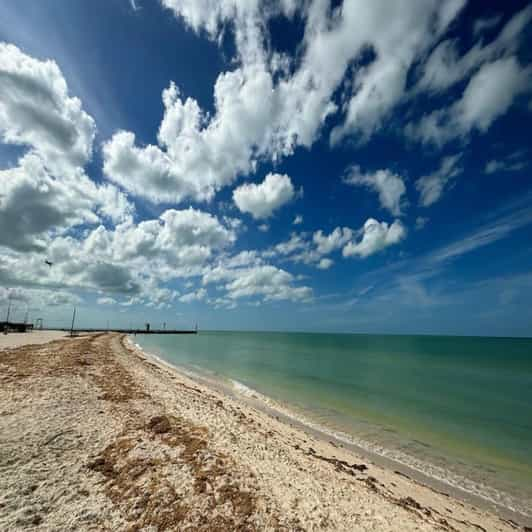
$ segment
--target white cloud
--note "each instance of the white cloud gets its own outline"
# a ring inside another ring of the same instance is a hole
[[[361,232],[362,238],[356,242],[353,241],[346,244],[342,252],[344,257],[357,256],[365,258],[384,249],[389,246],[396,244],[405,238],[406,234],[406,230],[400,221],[396,220],[390,225],[385,222],[379,222],[375,219],[369,218],[365,223]]]
[[[0,305],[7,307],[11,303],[10,317],[14,320],[21,321],[27,317],[29,322],[33,321],[35,317],[35,312],[39,312],[44,308],[65,306],[66,305],[79,305],[83,300],[77,295],[62,290],[31,289],[17,287],[5,288],[0,286]]]
[[[417,216],[415,222],[415,226],[416,230],[420,230],[424,227],[425,227],[429,220],[427,217],[425,217]]]
[[[351,239],[353,235],[353,231],[347,227],[339,228],[341,227],[336,227],[329,235],[325,235],[322,230],[316,231],[313,235],[313,241],[316,246],[317,252],[322,255],[328,254],[335,250],[339,249]]]
[[[334,128],[331,134],[331,143],[336,143],[346,135],[355,134],[362,140],[366,140],[376,132],[384,123],[385,118],[396,104],[400,102],[404,95],[409,68],[422,53],[442,34],[464,6],[465,2],[460,0],[449,2],[416,1],[394,2],[379,1],[370,3],[361,1],[344,3],[341,19],[321,45],[327,48],[327,53],[337,61],[338,55],[342,61],[347,51],[352,59],[361,52],[364,46],[371,49],[375,55],[374,61],[356,71],[351,88],[352,94],[346,104],[347,113],[343,124]]]
[[[221,224],[217,218],[208,213],[191,208],[183,210],[168,209],[156,220],[146,220],[136,225],[128,223],[117,226],[113,232],[101,227],[89,234],[84,244],[85,251],[95,258],[133,264],[137,262],[141,269],[151,263],[149,270],[165,278],[189,275],[196,271],[210,258],[215,250],[220,250],[232,244],[236,239],[235,231]]]
[[[473,33],[475,37],[476,37],[485,31],[493,28],[498,25],[501,19],[502,19],[502,15],[495,15],[493,16],[479,19],[474,22],[473,29]]]
[[[308,287],[304,286],[298,287],[292,285],[294,278],[291,274],[286,271],[271,265],[265,265],[238,272],[238,275],[225,285],[229,298],[234,299],[255,296],[262,296],[266,301],[271,300],[281,300],[302,301],[309,300],[312,295],[312,290]]]
[[[497,160],[493,159],[486,163],[484,171],[487,174],[491,174],[501,172],[518,171],[528,166],[528,163],[526,159],[526,152],[522,151],[517,151],[506,157]]]
[[[294,224],[292,225],[301,225],[303,222],[303,216],[301,215],[296,215],[292,223]]]
[[[138,146],[132,133],[120,132],[105,145],[105,172],[111,179],[136,195],[144,196],[154,202],[179,202],[186,198],[209,201],[219,189],[232,183],[238,176],[253,173],[259,160],[277,161],[293,152],[297,146],[311,147],[327,118],[341,109],[348,109],[344,124],[332,133],[335,140],[351,133],[368,139],[403,95],[408,69],[416,57],[440,35],[461,9],[463,0],[453,0],[443,4],[435,0],[393,2],[393,9],[385,0],[369,3],[359,0],[344,3],[341,10],[330,10],[326,2],[314,2],[308,5],[298,0],[237,2],[233,0],[219,2],[188,0],[163,0],[163,4],[196,32],[204,30],[211,39],[220,42],[227,27],[233,31],[236,47],[236,69],[219,74],[214,87],[214,113],[209,117],[192,98],[183,99],[173,82],[163,93],[164,115],[159,131],[158,145]],[[292,17],[297,10],[305,22],[305,33],[301,45],[302,55],[297,69],[293,58],[269,49],[268,19],[278,16]],[[376,59],[370,64],[358,69],[353,80],[350,66],[367,54],[371,47]],[[347,72],[344,94],[353,92],[341,108],[332,97],[342,83]]]
[[[8,306],[9,302],[16,303],[29,303],[31,300],[31,296],[29,292],[19,287],[15,287],[7,288],[0,286],[0,303]]]
[[[179,297],[179,301],[185,303],[189,303],[195,301],[199,301],[204,300],[207,295],[207,291],[203,288],[200,288],[196,291],[192,292],[182,295],[184,296]]]
[[[329,269],[334,263],[332,259],[327,256],[341,249],[343,257],[357,255],[364,258],[401,241],[406,237],[406,229],[400,221],[396,220],[390,225],[385,222],[378,222],[370,217],[359,231],[346,227],[337,227],[328,234],[320,230],[313,233],[311,240],[308,233],[292,233],[289,240],[278,244],[261,254],[268,258],[276,257],[282,260],[310,265],[322,270]]]
[[[117,300],[111,297],[101,297],[97,299],[97,304],[102,305],[113,305],[117,304]]]
[[[352,165],[347,172],[344,181],[347,184],[358,186],[365,186],[373,190],[378,193],[381,206],[389,211],[395,216],[400,216],[403,208],[406,202],[406,198],[402,197],[406,194],[406,188],[403,180],[400,175],[395,174],[388,170],[381,169],[373,173],[362,173],[359,165]]]
[[[4,142],[30,147],[46,161],[49,168],[55,171],[63,170],[67,167],[81,167],[90,159],[92,152],[92,145],[96,129],[93,119],[83,110],[79,98],[69,97],[67,85],[55,61],[40,61],[21,52],[16,46],[0,42],[0,130]]]
[[[291,254],[296,251],[304,249],[307,247],[307,243],[303,236],[295,232],[292,232],[289,240],[277,244],[274,248],[263,253],[267,257],[278,255],[286,256]]]
[[[265,264],[253,254],[249,254],[245,257],[241,255],[231,259],[222,261],[213,268],[206,268],[202,281],[204,285],[216,283],[219,290],[225,290],[225,295],[215,304],[246,298],[259,298],[263,301],[281,300],[298,301],[309,301],[312,296],[312,289],[307,286],[295,286],[296,279],[291,273],[270,264]]]
[[[479,71],[470,81],[463,95],[460,105],[462,113],[459,121],[463,129],[473,126],[484,133],[494,121],[508,110],[516,96],[525,91],[529,91],[532,72],[531,68],[523,69],[514,57],[510,57],[492,62],[482,67]]]
[[[30,286],[69,286],[87,290],[99,291],[104,298],[114,294],[131,297],[131,305],[149,301],[154,304],[169,304],[177,295],[176,291],[160,286],[172,280],[201,274],[206,265],[235,242],[236,234],[232,229],[223,225],[215,216],[191,208],[179,211],[172,209],[163,212],[158,219],[143,221],[136,225],[130,219],[112,229],[101,226],[87,231],[83,237],[57,236],[48,243],[46,257],[54,264],[49,268],[44,262],[42,254],[27,252],[11,252],[0,255],[0,282]]]
[[[332,259],[328,258],[323,258],[318,262],[317,267],[318,269],[325,270],[329,269],[334,263],[334,261]]]
[[[437,110],[425,116],[416,124],[408,124],[406,130],[407,135],[416,140],[441,146],[456,138],[464,138],[471,132],[476,130],[481,133],[485,133],[494,121],[505,114],[518,96],[531,90],[532,67],[523,68],[513,56],[487,63],[470,79],[460,99],[456,101],[450,107]]]
[[[0,43],[0,134],[5,143],[22,145],[28,150],[19,160],[17,166],[0,171],[0,227],[10,227],[10,232],[2,231],[0,235],[0,245],[20,250],[44,250],[52,235],[62,233],[77,225],[98,223],[104,218],[116,222],[123,221],[132,215],[134,209],[125,196],[112,185],[96,185],[84,172],[83,167],[91,157],[95,128],[93,119],[83,111],[79,99],[69,96],[67,85],[56,63],[52,61],[40,61],[23,53],[16,46]]]
[[[137,146],[134,133],[121,131],[104,145],[105,172],[108,177],[136,195],[146,197],[153,202],[179,202],[186,198],[191,198],[199,201],[210,200],[219,189],[232,183],[238,175],[246,175],[254,171],[256,158],[276,152],[268,126],[272,117],[272,77],[261,65],[252,65],[219,75],[214,88],[216,114],[210,119],[202,111],[195,99],[182,100],[177,87],[173,83],[163,92],[164,116],[160,126],[157,145]]]
[[[20,158],[18,167],[0,171],[0,227],[9,227],[10,231],[0,231],[0,245],[20,250],[44,250],[49,241],[50,235],[63,233],[80,224],[97,224],[103,217],[118,223],[132,215],[134,209],[123,194],[110,185],[98,186],[79,169],[58,178],[50,174],[41,158],[32,152]]]
[[[331,10],[328,2],[287,0],[277,2],[224,0],[220,2],[188,0],[163,0],[162,4],[196,32],[205,31],[208,37],[221,43],[225,31],[232,31],[236,44],[235,70],[219,74],[214,87],[214,112],[211,117],[201,110],[196,100],[182,97],[173,83],[162,93],[165,110],[158,137],[158,145],[136,146],[134,134],[118,133],[106,146],[106,174],[120,185],[155,202],[179,202],[186,198],[209,201],[219,189],[232,183],[237,177],[252,174],[259,160],[277,161],[293,153],[297,146],[311,147],[329,116],[343,114],[342,123],[333,128],[330,139],[333,144],[348,135],[364,142],[382,127],[395,106],[405,101],[407,77],[412,66],[421,62],[424,69],[416,90],[441,90],[472,72],[483,62],[513,52],[530,15],[528,7],[509,21],[494,44],[474,46],[460,61],[454,41],[444,41],[423,64],[423,58],[462,10],[466,0],[403,0],[391,3],[384,0],[369,3],[362,0],[345,1],[341,9]],[[280,15],[291,18],[298,11],[306,26],[298,60],[272,50],[267,30],[269,19]],[[417,127],[411,126],[410,135],[416,138],[442,136],[433,132],[446,117],[441,113],[428,118]]]
[[[289,176],[285,174],[278,174],[268,173],[263,182],[259,184],[244,184],[237,188],[233,192],[233,199],[240,211],[250,213],[256,219],[262,219],[270,217],[274,211],[293,199],[294,195],[294,188]]]
[[[271,227],[267,224],[262,224],[258,226],[259,231],[264,232],[268,232],[270,228]]]
[[[219,277],[228,305],[243,297],[271,300],[306,301],[313,295],[310,287],[296,285],[297,279],[285,270],[269,265],[254,251],[245,251],[231,257],[224,255],[236,240],[236,234],[242,227],[240,220],[226,217],[222,219],[196,209],[167,209],[156,219],[133,222],[134,209],[123,193],[111,184],[97,185],[86,176],[83,167],[90,159],[94,134],[94,122],[82,109],[79,101],[68,96],[66,85],[55,63],[37,61],[13,49],[1,48],[1,53],[12,55],[0,68],[0,75],[12,84],[8,98],[0,102],[0,126],[4,141],[27,145],[28,149],[16,168],[3,170],[0,182],[0,224],[15,228],[0,244],[5,252],[0,255],[0,277],[2,284],[44,288],[62,286],[98,292],[98,304],[145,305],[162,308],[179,298],[183,302],[207,299],[207,290],[203,288],[182,295],[164,285],[176,279],[202,275],[205,279]],[[239,83],[238,72],[220,76],[216,95],[219,112],[232,117],[219,123],[207,120],[193,100],[181,101],[177,89],[172,85],[162,94],[166,109],[158,137],[159,146],[137,147],[133,133],[119,132],[103,147],[106,170],[122,186],[141,195],[150,194],[154,201],[168,201],[186,197],[208,199],[216,189],[231,181],[240,170],[247,173],[252,167],[249,145],[258,145],[253,139],[226,145],[240,131],[248,132],[255,119],[256,76],[252,76],[239,98],[232,100],[232,83]],[[263,204],[254,203],[252,197],[241,196],[255,215],[266,217],[296,195],[289,176],[270,174],[254,191]],[[32,109],[37,118],[25,122],[22,111],[33,103],[27,92],[35,91],[35,98],[49,115],[39,114],[39,108]],[[55,291],[53,304],[72,302],[74,296]],[[198,134],[203,139],[188,147],[186,139]],[[42,252],[45,248],[52,266],[45,265]],[[195,152],[197,147],[210,150],[214,144],[217,151]],[[50,87],[46,85],[50,80],[39,78],[43,74],[53,78]],[[51,128],[48,137],[43,130],[49,122]],[[17,81],[22,84],[19,92],[12,87]],[[39,98],[46,98],[50,106],[43,106]],[[192,168],[199,173],[190,175],[186,173]],[[13,54],[18,72],[11,64]],[[71,230],[77,226],[83,226],[77,233]],[[232,123],[236,115],[238,128]]]
[[[420,206],[427,207],[438,201],[444,192],[453,182],[453,179],[463,170],[458,164],[462,155],[458,155],[448,156],[443,158],[439,168],[431,174],[419,178],[416,182],[416,188],[420,194]]]
[[[441,93],[476,71],[485,63],[503,57],[508,57],[516,52],[525,41],[524,37],[526,29],[532,18],[532,7],[528,6],[513,16],[495,39],[485,44],[482,40],[477,42],[462,56],[459,51],[460,43],[454,39],[445,40],[436,46],[428,58],[419,68],[420,78],[414,89],[414,95],[421,91],[427,91],[433,93]],[[487,27],[485,23],[492,23],[496,21],[497,17],[490,19],[479,19],[474,23],[475,34]]]

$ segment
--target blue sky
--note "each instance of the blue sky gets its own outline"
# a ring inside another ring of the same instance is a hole
[[[294,0],[263,2],[168,0],[58,1],[5,0],[0,6],[0,303],[4,312],[10,299],[19,316],[43,317],[48,325],[66,323],[75,304],[85,325],[195,324],[207,328],[301,330],[352,332],[523,335],[532,334],[532,293],[531,250],[532,199],[529,132],[532,107],[532,7],[526,2],[405,1],[389,2]]]

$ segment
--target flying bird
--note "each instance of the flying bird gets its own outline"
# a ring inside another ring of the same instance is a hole
[[[48,260],[43,261],[50,267],[53,265],[53,262],[52,262]]]

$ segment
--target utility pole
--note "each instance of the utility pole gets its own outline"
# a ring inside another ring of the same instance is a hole
[[[4,332],[4,334],[8,334],[9,324],[9,320],[11,309],[11,296],[10,294],[8,301],[8,307],[6,320],[6,324]]]
[[[72,322],[71,327],[70,335],[71,337],[73,336],[74,326],[76,314],[76,307],[74,307],[73,312]]]
[[[11,297],[9,297],[8,304],[8,308],[7,313],[6,322],[9,322],[9,319],[11,310],[11,306],[12,300],[11,302]]]

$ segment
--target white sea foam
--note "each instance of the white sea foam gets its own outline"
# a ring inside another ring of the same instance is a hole
[[[258,399],[260,394],[253,389],[247,386],[241,382],[236,380],[231,379],[231,381],[233,388],[237,393],[246,397],[250,397]]]

